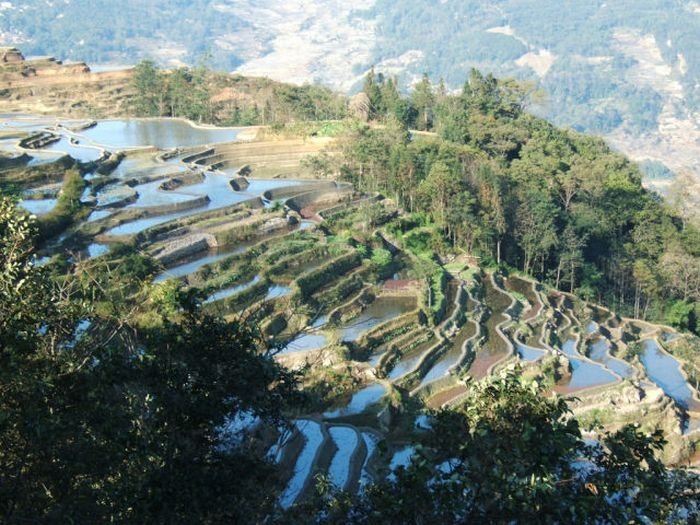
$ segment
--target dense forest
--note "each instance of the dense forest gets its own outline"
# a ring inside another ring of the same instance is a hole
[[[201,65],[194,68],[177,68],[169,71],[158,67],[153,61],[144,60],[135,67],[132,83],[135,91],[133,103],[134,114],[143,117],[183,117],[198,122],[229,126],[274,125],[297,121],[323,121],[343,118],[347,114],[345,97],[324,87],[308,85],[300,86],[278,83],[265,79],[249,79],[239,76],[232,76],[215,72]],[[232,96],[227,96],[228,91],[234,92]]]
[[[652,0],[607,3],[567,2],[566,16],[562,16],[561,6],[539,0],[518,1],[506,0],[485,4],[481,2],[415,0],[400,3],[380,0],[363,16],[380,20],[374,63],[399,56],[411,50],[420,49],[425,58],[409,66],[403,76],[418,76],[425,70],[435,78],[443,78],[450,87],[457,88],[472,67],[502,76],[513,76],[538,83],[547,95],[546,103],[538,110],[559,125],[605,134],[621,125],[637,132],[656,128],[656,120],[664,101],[656,86],[638,80],[634,73],[639,61],[628,54],[616,41],[616,30],[637,32],[634,40],[643,54],[642,35],[653,34],[664,61],[673,66],[682,59],[685,69],[675,75],[685,88],[684,98],[689,109],[698,107],[697,79],[700,74],[700,54],[692,36],[698,32],[700,19],[690,3]],[[536,54],[542,50],[551,53],[552,63],[541,78],[529,66],[517,60],[529,52]]]
[[[237,125],[319,120],[342,117],[350,111],[381,125],[354,127],[355,131],[343,140],[343,156],[324,155],[309,161],[320,177],[335,173],[367,192],[379,192],[394,198],[418,223],[431,222],[440,232],[426,245],[444,254],[458,248],[519,269],[541,280],[634,317],[664,321],[683,329],[696,330],[700,307],[700,231],[690,219],[641,186],[641,170],[598,138],[560,129],[526,111],[533,98],[532,86],[511,80],[501,80],[473,69],[460,95],[450,95],[441,81],[435,86],[426,74],[408,96],[401,96],[398,79],[370,71],[364,81],[363,90],[348,110],[343,99],[323,87],[275,85],[264,102],[247,100],[226,109],[212,105],[211,91],[219,78],[201,69],[163,72],[146,60],[137,67],[134,77],[136,114],[147,116],[182,116],[201,121]],[[408,129],[427,131],[429,136],[410,136]]]
[[[639,168],[621,155],[610,150],[601,139],[557,128],[525,111],[530,93],[527,86],[511,81],[503,81],[473,70],[460,95],[448,95],[441,85],[433,86],[426,75],[407,99],[399,97],[395,80],[370,73],[363,86],[370,118],[387,123],[383,126],[359,127],[344,144],[344,157],[319,159],[319,174],[334,170],[365,191],[377,191],[392,197],[410,212],[407,229],[419,224],[432,224],[440,233],[417,242],[444,254],[460,248],[498,264],[505,264],[592,301],[602,302],[630,316],[667,321],[684,329],[695,330],[700,302],[700,230],[654,194],[642,189]],[[408,134],[408,128],[437,131],[434,137]]]

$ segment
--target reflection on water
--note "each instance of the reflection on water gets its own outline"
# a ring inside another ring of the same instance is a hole
[[[49,145],[42,150],[46,151],[51,151],[63,153],[66,153],[76,160],[83,162],[89,162],[97,160],[101,156],[102,152],[101,150],[95,147],[82,146],[79,144],[72,144],[69,138],[63,136],[60,140]]]
[[[594,343],[590,345],[589,358],[598,362],[616,373],[623,378],[630,378],[634,373],[634,368],[630,365],[621,360],[611,356],[609,352],[610,344],[607,339],[601,338]]]
[[[375,452],[380,441],[380,438],[373,432],[362,432],[362,438],[365,444],[367,452],[365,458],[362,468],[359,483],[361,492],[373,481],[373,476],[369,473],[368,466]]]
[[[408,312],[415,308],[415,301],[404,298],[380,297],[372,303],[355,318],[348,322],[346,326],[340,329],[340,339],[343,341],[356,341],[361,334],[383,322]]]
[[[455,346],[441,358],[430,370],[425,376],[421,382],[421,386],[429,383],[446,375],[450,368],[451,368],[459,362],[459,359],[462,355],[462,348],[457,347]]]
[[[327,339],[323,334],[307,333],[303,333],[296,337],[288,343],[280,350],[280,354],[288,354],[321,349],[327,345]]]
[[[25,209],[32,214],[37,215],[44,215],[50,212],[55,206],[57,202],[57,199],[41,199],[37,200],[21,200],[19,203],[20,206]]]
[[[575,390],[597,385],[601,385],[615,382],[616,378],[612,373],[598,364],[587,361],[581,358],[571,358],[570,360],[572,371],[572,375],[570,380],[566,385],[570,390]]]
[[[201,184],[184,187],[182,191],[169,191],[159,190],[164,180],[159,180],[152,182],[135,186],[134,188],[138,194],[138,200],[126,207],[133,208],[140,208],[173,204],[194,199],[199,194],[209,194],[206,192],[218,192],[227,188],[220,188],[211,184],[207,185]]]
[[[663,351],[655,340],[651,339],[644,341],[644,349],[640,359],[646,370],[648,376],[655,383],[672,399],[680,406],[687,409],[693,407],[698,404],[693,398],[693,393],[690,386],[681,372],[679,362],[670,355]]]
[[[519,356],[523,361],[528,362],[534,362],[542,358],[547,352],[546,350],[538,349],[524,344],[516,341],[515,345]]]
[[[268,290],[265,300],[270,300],[279,298],[287,296],[291,293],[291,288],[287,286],[279,285],[274,284]]]
[[[256,275],[252,280],[245,283],[228,288],[223,289],[215,292],[207,298],[204,302],[205,304],[210,303],[232,296],[249,288],[253,286],[259,282],[261,278]]]
[[[101,121],[94,127],[81,132],[83,136],[96,143],[117,148],[126,148],[142,146],[154,146],[158,148],[168,148],[190,146],[235,140],[238,134],[238,130],[208,127],[204,128],[195,127],[186,121],[175,119],[160,118],[158,119],[134,120],[113,120]]]
[[[49,163],[54,162],[64,156],[63,154],[55,152],[49,153],[40,150],[38,151],[33,151],[29,153],[32,157],[27,166],[31,167]]]
[[[360,390],[353,395],[349,403],[344,407],[332,411],[328,411],[323,414],[325,418],[334,418],[345,417],[359,414],[365,411],[371,405],[377,402],[388,393],[386,388],[383,384],[377,383],[368,386]]]
[[[320,315],[314,319],[314,320],[310,326],[312,327],[310,328],[319,328],[323,326],[328,322],[329,316],[324,314],[325,315]]]
[[[195,256],[192,260],[167,269],[155,278],[154,282],[161,282],[173,278],[180,278],[195,272],[205,265],[214,263],[241,252],[246,248],[241,247],[237,247],[232,250],[225,250],[206,252],[201,252],[208,254],[204,256]]]
[[[344,489],[350,478],[351,472],[351,464],[352,456],[359,444],[359,437],[358,432],[351,428],[342,426],[333,426],[328,429],[330,436],[337,448],[328,470],[328,475],[332,483],[339,489]]]
[[[163,163],[155,161],[151,156],[147,157],[132,157],[127,156],[119,164],[111,174],[111,175],[124,178],[129,177],[137,178],[151,176],[167,175],[182,169],[174,165],[172,161]]]
[[[404,356],[396,363],[387,377],[391,380],[396,380],[414,370],[418,365],[425,353],[421,351],[417,351],[408,355]]]
[[[394,472],[400,468],[406,468],[410,465],[412,457],[416,454],[416,446],[408,445],[398,449],[393,455],[389,467],[391,473],[388,477],[389,480],[395,480],[396,478]]]
[[[298,456],[294,468],[294,472],[292,476],[280,497],[279,503],[283,508],[287,508],[291,506],[300,494],[303,489],[307,479],[310,476],[316,454],[317,451],[324,441],[324,436],[320,424],[312,420],[296,420],[294,424],[299,432],[303,435],[305,442],[302,450]]]
[[[109,252],[110,246],[106,244],[92,243],[87,247],[87,251],[89,258],[98,257],[105,254]]]
[[[88,217],[87,222],[92,222],[108,217],[114,213],[114,211],[112,210],[93,210]]]
[[[451,345],[451,349],[441,357],[424,377],[421,382],[420,387],[430,382],[446,375],[452,367],[458,364],[463,354],[465,342],[473,336],[476,332],[476,322],[468,320],[461,328]]]
[[[229,178],[221,175],[207,174],[205,182],[187,187],[187,192],[198,195],[205,195],[209,197],[209,202],[199,207],[158,216],[141,219],[125,223],[106,232],[109,235],[131,235],[142,231],[150,227],[181,218],[224,207],[252,199],[269,189],[291,186],[301,183],[299,181],[279,180],[252,180],[246,192],[233,192],[229,184]],[[141,199],[135,203],[137,207]]]

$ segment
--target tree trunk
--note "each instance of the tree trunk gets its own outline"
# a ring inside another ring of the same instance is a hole
[[[570,267],[570,273],[571,271],[570,280],[570,293],[574,294],[575,284],[575,265],[573,261],[572,260]]]
[[[555,281],[555,288],[558,289],[559,289],[561,273],[561,266],[562,268],[561,259],[557,267],[557,269]]]

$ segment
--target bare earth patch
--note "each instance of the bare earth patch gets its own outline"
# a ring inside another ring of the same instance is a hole
[[[690,171],[694,176],[695,183],[691,193],[696,200],[700,192],[695,190],[700,186],[700,115],[689,110],[684,99],[685,93],[679,79],[684,73],[684,59],[680,56],[675,64],[665,63],[655,38],[651,35],[644,35],[636,31],[621,29],[615,32],[615,46],[625,54],[635,59],[638,63],[630,72],[627,79],[633,84],[650,87],[664,97],[664,104],[659,118],[657,131],[643,135],[634,134],[620,128],[606,137],[611,144],[634,160],[659,160],[677,173]],[[651,183],[655,189],[665,191],[664,184]]]
[[[550,50],[541,49],[536,52],[528,52],[515,61],[515,64],[522,67],[529,67],[541,78],[545,76],[558,57],[549,51]]]
[[[236,72],[251,76],[264,76],[277,80],[295,83],[316,82],[344,90],[349,89],[354,82],[353,65],[366,65],[371,58],[375,40],[375,21],[352,17],[352,11],[366,9],[374,5],[374,0],[359,0],[350,4],[339,0],[293,0],[282,3],[272,0],[230,0],[222,3],[222,7],[254,26],[256,35],[250,35],[250,40],[257,39],[257,32],[271,36],[266,50],[250,44],[245,48],[250,57],[259,54],[238,68]]]

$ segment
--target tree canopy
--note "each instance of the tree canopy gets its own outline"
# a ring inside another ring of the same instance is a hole
[[[86,263],[58,281],[33,264],[33,236],[37,227],[6,198],[0,199],[0,392],[0,512],[5,523],[46,522],[121,523],[258,522],[274,508],[278,480],[271,466],[258,453],[255,434],[247,434],[240,421],[263,421],[270,425],[279,421],[286,406],[299,404],[296,375],[281,368],[260,347],[258,337],[241,321],[228,322],[199,310],[198,299],[179,292],[165,293],[164,286],[144,287],[135,273]]]
[[[695,330],[699,298],[697,288],[699,256],[697,227],[642,186],[640,170],[626,158],[612,150],[599,139],[558,128],[525,112],[533,92],[529,86],[472,71],[460,94],[438,94],[426,77],[414,87],[412,95],[393,102],[396,109],[408,104],[412,108],[410,120],[397,119],[389,106],[373,117],[385,125],[358,128],[348,140],[337,172],[366,191],[378,191],[390,196],[409,211],[425,214],[450,242],[452,251],[462,249],[519,269],[542,280],[635,317],[663,320],[668,315],[668,321]],[[406,128],[431,129],[435,136],[409,135]],[[675,302],[682,301],[696,312],[691,316],[677,315],[683,308]]]

